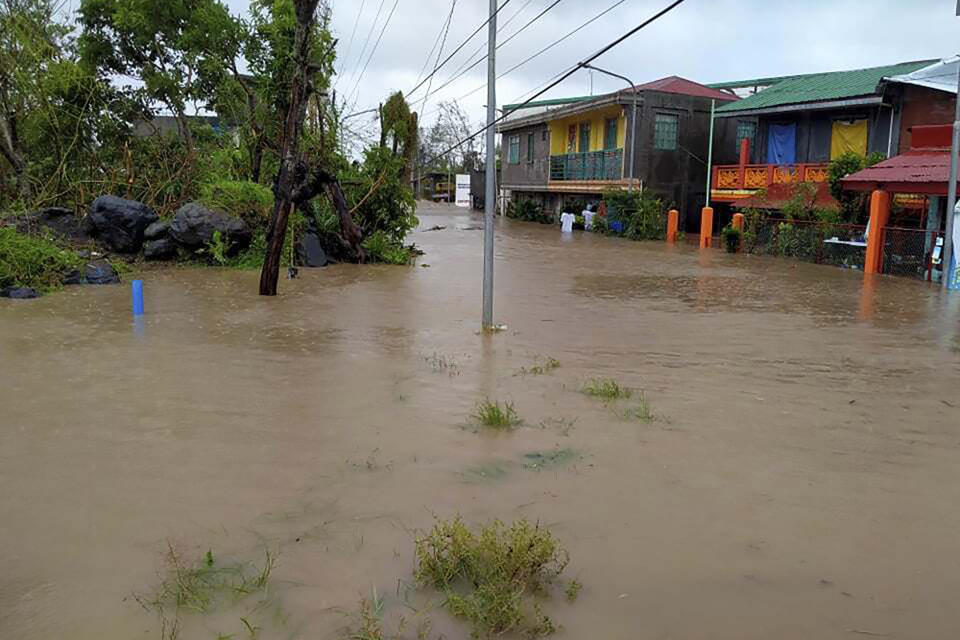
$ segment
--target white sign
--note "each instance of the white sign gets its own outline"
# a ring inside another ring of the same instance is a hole
[[[459,207],[469,207],[471,204],[470,190],[471,192],[471,180],[470,175],[456,175],[456,185],[455,204]]]

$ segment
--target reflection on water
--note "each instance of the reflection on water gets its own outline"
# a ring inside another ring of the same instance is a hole
[[[236,558],[255,558],[264,543],[279,551],[276,598],[283,619],[261,618],[261,638],[333,638],[363,594],[396,594],[398,579],[410,579],[413,531],[458,511],[471,521],[525,517],[549,525],[571,550],[573,572],[586,586],[576,605],[545,603],[570,638],[847,638],[853,628],[904,638],[949,638],[960,622],[953,601],[960,572],[953,570],[960,490],[958,303],[932,286],[802,263],[607,238],[507,220],[498,222],[496,318],[510,329],[495,335],[478,333],[482,265],[479,217],[423,214],[422,228],[446,227],[413,235],[431,268],[338,265],[283,281],[276,300],[257,297],[257,273],[188,268],[144,273],[149,315],[134,323],[127,287],[76,287],[32,302],[0,301],[0,487],[0,543],[6,551],[0,576],[0,638],[159,638],[159,624],[128,596],[155,584],[166,539],[201,553],[210,548]],[[623,420],[624,408],[593,401],[576,391],[594,375],[644,390],[658,419],[649,425]],[[513,402],[526,425],[512,434],[491,438],[465,427],[476,403],[485,398]],[[187,619],[181,637],[189,639],[243,631],[230,610],[219,617]],[[577,451],[577,463],[532,473],[517,460],[549,451]],[[516,375],[549,356],[562,364],[547,375]],[[440,617],[437,629],[461,638],[462,628]]]

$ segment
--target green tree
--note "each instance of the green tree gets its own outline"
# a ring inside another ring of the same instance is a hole
[[[850,223],[856,223],[865,209],[866,195],[858,192],[844,191],[842,180],[848,176],[867,167],[873,166],[886,158],[885,154],[876,152],[864,156],[853,152],[845,152],[830,163],[828,171],[828,182],[831,194],[840,204],[840,214],[843,221]]]
[[[102,77],[120,76],[133,81],[137,86],[128,88],[131,95],[137,96],[147,108],[161,103],[176,117],[180,134],[186,144],[188,153],[193,152],[193,138],[187,114],[188,106],[205,106],[221,85],[240,51],[243,39],[243,24],[231,15],[224,4],[218,0],[82,0],[79,11],[82,34],[78,40],[83,60]]]

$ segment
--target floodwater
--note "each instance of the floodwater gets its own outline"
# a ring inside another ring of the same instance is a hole
[[[576,234],[568,239],[545,225],[497,221],[496,319],[509,327],[496,335],[480,334],[481,218],[434,206],[424,212],[413,240],[427,252],[415,268],[339,265],[283,281],[278,299],[257,297],[257,273],[177,268],[144,274],[148,313],[142,325],[131,323],[127,286],[74,288],[34,301],[0,301],[0,639],[161,639],[161,624],[133,598],[157,586],[168,542],[189,553],[256,561],[264,545],[278,554],[266,605],[242,602],[219,616],[185,615],[180,638],[248,637],[238,617],[244,616],[263,638],[338,638],[362,599],[376,590],[388,612],[402,611],[413,566],[413,537],[439,518],[461,513],[470,523],[525,518],[549,526],[571,552],[569,572],[585,585],[575,604],[556,596],[545,607],[564,628],[557,638],[648,639],[940,639],[960,636],[960,302],[923,283],[882,277],[866,284],[857,272],[794,262]],[[608,376],[645,392],[657,419],[645,424],[578,392],[585,379]],[[468,416],[483,398],[514,402],[526,426],[507,434],[477,433]],[[435,628],[449,639],[469,637],[466,628],[433,610]],[[546,375],[517,375],[550,356],[562,365]],[[544,468],[529,464],[536,452],[574,454]]]

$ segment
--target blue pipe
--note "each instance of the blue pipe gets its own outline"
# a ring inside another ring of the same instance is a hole
[[[132,304],[133,316],[139,316],[144,315],[144,305],[143,284],[143,280],[134,280],[131,282]]]

